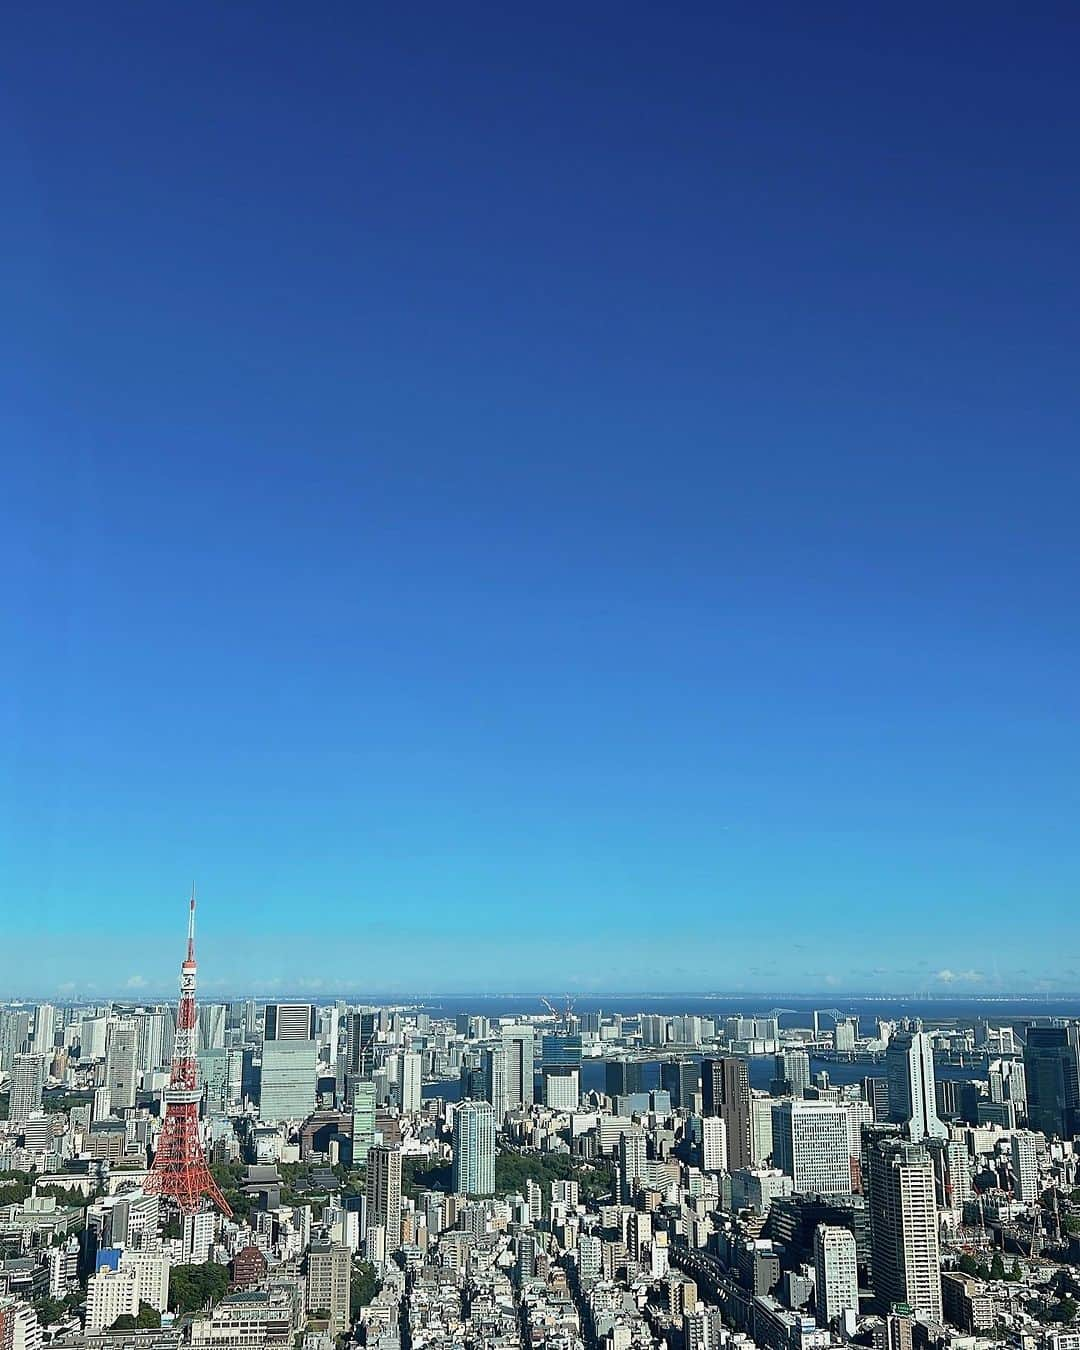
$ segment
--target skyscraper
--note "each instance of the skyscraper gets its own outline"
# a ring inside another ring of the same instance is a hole
[[[647,1146],[645,1134],[640,1128],[634,1128],[620,1134],[618,1150],[618,1168],[620,1199],[623,1204],[630,1204],[641,1180],[646,1176]]]
[[[202,1050],[223,1049],[225,1045],[227,1010],[226,1006],[222,1004],[203,1003],[199,1009],[199,1025],[198,1048]]]
[[[43,1090],[46,1074],[46,1062],[44,1054],[28,1053],[15,1055],[14,1061],[9,1106],[9,1117],[14,1122],[20,1124],[28,1120],[31,1115],[41,1111]]]
[[[346,1052],[346,1071],[350,1080],[358,1078],[370,1078],[373,1071],[374,1059],[374,1046],[377,1030],[376,1014],[371,1011],[349,1013],[347,1023]]]
[[[639,1093],[643,1090],[642,1066],[639,1062],[626,1060],[612,1060],[605,1063],[605,1094],[611,1098]]]
[[[800,1099],[804,1094],[804,1090],[811,1086],[810,1058],[807,1051],[797,1047],[783,1049],[774,1056],[774,1074],[770,1090],[774,1096],[793,1096]]]
[[[375,1084],[369,1080],[361,1080],[354,1083],[352,1089],[352,1160],[354,1166],[365,1165],[370,1148],[375,1144],[376,1100]]]
[[[886,1076],[888,1084],[890,1120],[904,1126],[912,1142],[918,1142],[927,1137],[944,1138],[948,1137],[948,1128],[937,1115],[933,1047],[929,1036],[922,1032],[897,1031],[890,1040],[885,1053]]]
[[[41,1004],[36,1007],[34,1016],[33,1051],[44,1056],[47,1068],[52,1061],[55,1040],[56,1010],[52,1004]]]
[[[134,1019],[125,1018],[109,1023],[106,1044],[106,1084],[109,1094],[110,1109],[114,1112],[134,1108],[136,1102],[137,1072],[138,1025]]]
[[[260,1086],[260,1117],[267,1121],[303,1119],[314,1110],[317,1057],[315,1008],[310,1004],[267,1004],[264,1016],[264,1037]]]
[[[404,1051],[399,1054],[397,1060],[397,1097],[401,1113],[412,1114],[420,1110],[422,1098],[422,1056],[414,1052]]]
[[[506,1064],[506,1084],[509,1109],[532,1106],[534,1099],[534,1028],[528,1024],[512,1024],[501,1027],[501,1038]]]
[[[495,1187],[495,1137],[496,1125],[494,1108],[487,1102],[467,1100],[458,1104],[454,1112],[453,1129],[453,1160],[452,1175],[454,1192],[474,1196],[485,1196],[493,1194]]]
[[[544,1104],[555,1109],[570,1110],[577,1107],[580,1096],[580,1068],[582,1060],[582,1043],[580,1034],[555,1034],[542,1037],[542,1075]]]
[[[1068,1027],[1032,1025],[1027,1028],[1024,1056],[1028,1121],[1030,1128],[1051,1137],[1070,1138],[1080,1131],[1080,1084],[1076,1046],[1071,1042]]]
[[[750,1088],[747,1061],[734,1055],[711,1059],[703,1059],[701,1068],[703,1111],[704,1116],[718,1115],[725,1121],[729,1169],[733,1171],[751,1166]]]
[[[847,1227],[819,1224],[815,1230],[814,1248],[816,1309],[819,1326],[828,1326],[847,1312],[858,1313],[857,1249],[854,1235]]]
[[[1037,1137],[1033,1132],[1024,1130],[1014,1131],[1010,1142],[1012,1169],[1015,1185],[1015,1191],[1017,1198],[1026,1204],[1033,1204],[1039,1200],[1041,1192],[1039,1176]]]
[[[401,1199],[402,1157],[400,1148],[384,1145],[375,1145],[369,1150],[367,1162],[366,1194],[368,1227],[377,1226],[384,1229],[386,1249],[388,1253],[398,1249],[401,1244]]]
[[[701,1091],[701,1074],[700,1067],[696,1062],[673,1059],[661,1063],[660,1076],[661,1087],[667,1090],[673,1107],[688,1111],[694,1110],[694,1096]]]
[[[873,1282],[879,1311],[888,1312],[893,1304],[907,1304],[918,1314],[938,1323],[942,1316],[938,1231],[933,1168],[928,1148],[901,1140],[880,1139],[868,1149],[868,1176]]]
[[[719,1116],[709,1116],[701,1120],[702,1131],[701,1162],[703,1172],[723,1172],[728,1170],[726,1129],[723,1118]]]
[[[482,1067],[484,1083],[484,1097],[493,1107],[497,1122],[501,1123],[509,1109],[509,1096],[507,1084],[507,1057],[502,1044],[485,1048],[482,1057]]]

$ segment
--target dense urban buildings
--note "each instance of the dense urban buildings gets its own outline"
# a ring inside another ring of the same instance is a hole
[[[425,1006],[237,1000],[194,1011],[194,961],[184,963],[180,1006],[128,1001],[0,1007],[7,1119],[0,1122],[0,1170],[19,1181],[0,1211],[0,1241],[21,1254],[0,1261],[0,1350],[35,1350],[48,1333],[60,1350],[222,1350],[333,1350],[334,1340],[385,1349],[519,1346],[813,1350],[844,1344],[975,1350],[993,1333],[1020,1350],[1074,1350],[1059,1317],[1070,1308],[1058,1285],[1080,1235],[1080,1141],[1074,1139],[1077,1023],[1051,1019],[961,1023],[825,1011],[765,1016],[732,1010],[608,1012],[597,1008],[451,1012]],[[169,1326],[169,1289],[184,1288],[191,1269],[221,1272],[190,1324]],[[180,1110],[194,1141],[169,1135],[168,1114]],[[192,1148],[207,1161],[206,1175],[182,1160]]]

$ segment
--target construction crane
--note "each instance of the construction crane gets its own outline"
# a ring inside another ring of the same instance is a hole
[[[550,1000],[545,997],[541,996],[540,1001],[551,1014],[554,1019],[557,1033],[562,1025],[568,1033],[570,1031],[575,1002],[568,993],[565,997],[566,1001],[564,1010],[561,1014]]]

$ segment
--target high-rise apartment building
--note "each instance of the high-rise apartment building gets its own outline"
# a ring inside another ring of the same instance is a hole
[[[726,1128],[723,1118],[719,1116],[708,1116],[701,1119],[702,1140],[701,1147],[702,1170],[706,1172],[727,1172],[728,1166]]]
[[[368,1152],[366,1190],[368,1227],[377,1226],[384,1230],[387,1253],[397,1250],[401,1244],[401,1203],[402,1157],[400,1148],[386,1145],[375,1145]]]
[[[412,1114],[420,1111],[422,1099],[422,1058],[420,1054],[405,1050],[397,1055],[397,1097],[399,1108],[403,1114]]]
[[[748,1064],[744,1058],[733,1056],[703,1059],[701,1068],[702,1086],[702,1107],[704,1116],[719,1116],[725,1121],[729,1169],[733,1171],[752,1166],[750,1099]]]
[[[647,1161],[647,1144],[644,1132],[638,1128],[632,1128],[620,1134],[618,1149],[618,1171],[620,1194],[620,1201],[624,1204],[631,1204],[636,1190],[646,1175]]]
[[[482,1057],[483,1091],[484,1097],[493,1107],[497,1121],[501,1123],[509,1109],[509,1093],[507,1083],[507,1057],[502,1044],[484,1049]]]
[[[846,1227],[821,1224],[815,1229],[814,1250],[816,1311],[819,1325],[828,1327],[847,1313],[859,1314],[858,1297],[857,1250],[854,1234]]]
[[[0,1009],[0,1072],[11,1072],[16,1054],[27,1052],[30,1032],[30,1013],[15,1009]]]
[[[487,1102],[467,1100],[458,1104],[454,1111],[453,1130],[453,1188],[455,1193],[476,1196],[486,1196],[495,1193],[495,1143],[496,1125],[494,1108]]]
[[[56,1020],[56,1009],[52,1004],[39,1004],[35,1009],[32,1044],[34,1052],[44,1056],[47,1068],[52,1061],[55,1042]]]
[[[316,1012],[312,1004],[267,1004],[264,1014],[264,1036],[260,1085],[260,1117],[265,1121],[302,1120],[314,1110],[317,1065]]]
[[[41,1111],[43,1091],[46,1074],[46,1060],[42,1053],[25,1053],[14,1056],[9,1104],[9,1117],[14,1123],[23,1124],[33,1114]]]
[[[1026,1204],[1034,1204],[1039,1200],[1041,1193],[1038,1157],[1037,1136],[1032,1132],[1024,1130],[1014,1131],[1010,1142],[1012,1170],[1017,1198]]]
[[[887,1313],[894,1304],[908,1304],[916,1314],[938,1323],[942,1316],[938,1228],[933,1167],[929,1150],[921,1145],[900,1140],[880,1139],[868,1148],[868,1182],[873,1280],[879,1310]]]
[[[911,1141],[918,1142],[927,1137],[944,1138],[948,1137],[948,1129],[938,1116],[932,1041],[925,1032],[897,1031],[891,1038],[885,1052],[885,1062],[888,1085],[890,1118],[893,1122],[904,1126]]]

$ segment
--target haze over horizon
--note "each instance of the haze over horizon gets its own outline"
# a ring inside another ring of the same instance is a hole
[[[1064,993],[1080,989],[1080,960],[1070,942],[1080,885],[1080,618],[1077,552],[1080,296],[1076,8],[1048,4],[1029,13],[864,7],[549,6],[534,15],[423,4],[399,13],[330,5],[317,19],[290,6],[91,9],[63,2],[12,12],[0,112],[9,201],[1,223],[7,300],[0,371],[0,897],[0,996],[174,992],[191,874],[200,880],[200,991],[709,989]]]

